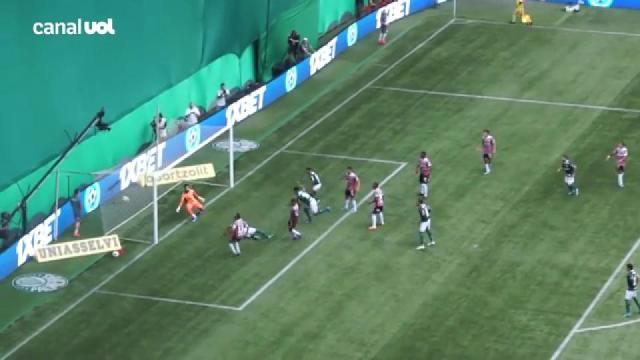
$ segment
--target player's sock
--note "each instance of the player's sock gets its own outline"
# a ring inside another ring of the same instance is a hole
[[[490,170],[490,165],[487,163],[485,163],[485,172],[486,174],[490,173],[491,169]]]
[[[639,312],[640,310],[640,303],[636,297],[633,298],[635,303],[637,305]]]
[[[618,179],[618,183],[619,187],[624,187],[623,179],[623,175],[625,174],[621,173],[620,174],[619,173],[617,177]]]
[[[312,220],[311,213],[309,208],[304,208],[303,210],[305,214],[307,217],[307,219],[309,223],[313,221]]]
[[[233,243],[236,251],[236,254],[239,255],[241,254],[240,245],[239,247],[239,242],[235,242]]]
[[[357,211],[357,203],[355,199],[352,199],[351,201],[353,210],[354,212]]]
[[[232,254],[237,255],[236,248],[235,250],[234,243],[230,242],[232,243],[229,243],[229,248],[231,249],[232,253]]]
[[[384,214],[382,212],[379,214],[380,224],[381,226],[384,225]]]
[[[629,300],[625,300],[625,315],[631,314],[630,313],[630,302]]]
[[[349,202],[350,202],[349,200],[345,200],[344,211],[345,209],[345,211],[349,209]]]
[[[433,242],[433,239],[432,234],[430,230],[431,229],[428,229],[425,231],[428,237],[430,242]]]
[[[427,184],[421,184],[420,187],[420,195],[426,197],[428,191]]]
[[[299,238],[302,234],[298,231],[296,229],[292,229],[292,231],[291,231],[294,236]]]
[[[424,233],[420,232],[418,232],[418,245],[424,245]]]
[[[377,218],[376,214],[372,214],[371,217],[371,228],[374,229],[377,227]]]
[[[198,221],[197,220],[197,215],[195,214],[191,214],[192,222]]]

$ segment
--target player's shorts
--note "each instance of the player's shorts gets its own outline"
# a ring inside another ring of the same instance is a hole
[[[487,152],[483,153],[483,159],[486,161],[491,161],[492,157],[492,154],[490,153],[485,153]]]
[[[382,213],[383,213],[384,209],[384,206],[374,206],[373,211],[372,209],[372,214],[377,214],[375,215]]]
[[[419,177],[419,183],[422,184],[428,184],[431,176],[427,175],[420,174]]]
[[[564,181],[566,185],[573,185],[575,182],[575,177],[572,175],[565,175]]]
[[[625,300],[631,300],[636,297],[636,290],[626,290],[625,293]]]
[[[316,199],[312,198],[311,199],[309,203],[309,207],[312,213],[313,214],[317,214],[319,210],[318,205],[318,203]]]
[[[350,189],[346,189],[345,192],[345,198],[350,199],[356,198],[355,197],[355,191],[354,191]]]
[[[387,34],[388,30],[388,26],[386,25],[381,25],[380,29],[381,33],[386,34]]]
[[[320,182],[319,184],[315,184],[312,186],[312,190],[315,192],[317,192],[322,188],[322,184]]]
[[[624,172],[625,168],[625,162],[623,161],[618,161],[617,164],[617,168],[618,172]]]
[[[297,225],[298,219],[297,217],[291,217],[288,222],[288,229],[290,232],[294,229],[295,229]]]
[[[419,232],[423,233],[430,229],[430,224],[431,224],[430,220],[425,221],[427,222],[421,222],[419,226]]]

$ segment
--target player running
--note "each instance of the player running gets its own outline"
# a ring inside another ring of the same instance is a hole
[[[431,170],[432,164],[430,160],[427,156],[426,152],[422,151],[420,155],[416,168],[416,172],[419,176],[419,196],[427,198],[428,194],[428,185],[430,181]]]
[[[638,276],[634,269],[633,264],[629,263],[627,266],[627,273],[626,277],[627,285],[627,289],[625,293],[625,312],[624,317],[627,318],[631,316],[631,300],[633,300],[638,308],[640,313],[640,304],[637,298]]]
[[[373,204],[373,208],[371,216],[371,225],[368,229],[372,231],[377,229],[378,218],[380,226],[384,226],[384,195],[378,183],[374,182],[372,186],[373,194],[373,199],[369,202]]]
[[[568,194],[578,196],[579,194],[579,190],[575,183],[575,178],[577,166],[567,155],[563,155],[562,158],[561,166],[557,171],[563,171],[564,175],[564,181],[568,188],[569,192]]]
[[[384,9],[380,11],[380,32],[378,40],[378,44],[383,45],[386,43],[386,39],[388,34],[388,20],[389,10],[384,10]]]
[[[417,250],[425,250],[425,241],[424,234],[426,233],[430,241],[426,243],[426,246],[431,246],[435,245],[431,232],[431,216],[430,218],[431,211],[429,206],[425,204],[424,199],[420,198],[417,205],[419,216],[419,222],[418,243]]]
[[[322,185],[320,178],[317,172],[312,168],[308,167],[307,169],[306,167],[306,172],[309,177],[311,184],[311,188],[312,190],[310,194],[317,200],[318,200],[318,193],[321,189]]]
[[[496,151],[496,143],[495,138],[491,135],[489,130],[485,129],[482,136],[481,143],[481,150],[483,155],[484,169],[484,175],[488,175],[491,171],[492,161],[495,155]]]
[[[297,186],[293,188],[295,196],[297,197],[297,199],[303,206],[303,210],[307,217],[306,223],[312,223],[312,215],[316,216],[325,213],[330,212],[331,208],[326,207],[321,210],[319,208],[317,200],[303,189],[302,187]]]
[[[234,256],[239,256],[241,253],[239,242],[244,239],[251,239],[255,240],[264,239],[270,239],[274,236],[258,229],[252,227],[241,217],[240,213],[236,213],[234,220],[229,228],[230,238],[229,246]]]
[[[357,212],[357,205],[356,196],[358,191],[360,187],[360,181],[357,175],[349,165],[346,170],[344,178],[346,183],[345,196],[345,203],[344,210],[349,211],[351,205],[352,212]]]
[[[292,240],[298,240],[302,238],[302,233],[296,230],[297,225],[299,217],[299,204],[296,198],[291,199],[290,206],[289,218],[288,223],[288,228],[290,235],[291,233]]]
[[[612,152],[608,155],[606,159],[609,160],[613,156],[616,162],[617,174],[618,186],[623,189],[624,185],[624,173],[626,161],[628,157],[628,150],[624,143],[625,142],[619,142],[616,146]]]
[[[183,193],[182,193],[179,205],[176,210],[176,213],[179,213],[183,205],[186,205],[187,212],[191,217],[193,222],[197,221],[200,214],[204,209],[202,203],[206,200],[196,192],[191,185],[185,183]]]

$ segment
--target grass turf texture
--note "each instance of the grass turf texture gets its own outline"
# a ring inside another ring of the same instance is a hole
[[[325,236],[324,240],[246,308],[236,311],[129,298],[100,293],[92,294],[14,354],[19,359],[121,358],[218,359],[294,358],[539,359],[552,354],[640,234],[635,212],[640,173],[632,158],[639,145],[637,114],[398,92],[370,87],[291,145],[290,150],[386,159],[411,163],[385,185],[386,227],[374,233],[367,232],[369,206],[364,206]],[[104,290],[235,306],[239,306],[341,217],[342,169],[352,164],[363,179],[363,190],[393,173],[397,165],[281,153],[213,204],[197,224],[186,224],[104,286]],[[580,33],[494,24],[453,24],[373,85],[380,87],[395,87],[632,108],[638,108],[638,37]],[[236,178],[240,178],[392,64],[447,22],[450,9],[444,6],[391,26],[392,34],[407,30],[401,38],[383,49],[376,48],[374,37],[350,50],[316,78],[237,129],[239,137],[263,139],[260,150],[239,158]],[[144,245],[128,244],[128,253],[119,260],[104,258],[49,301],[1,334],[0,354],[5,353],[142,251]],[[324,182],[322,204],[332,206],[335,211],[299,228],[306,236],[301,242],[290,242],[286,235],[287,199],[308,164],[319,169]],[[627,358],[639,350],[631,340],[637,333],[640,325],[575,335],[563,355],[567,358]],[[437,246],[425,252],[415,252],[417,217],[414,206],[417,186],[412,164],[424,148],[435,164],[430,200]],[[640,13],[590,10],[566,19],[553,5],[537,6],[545,10],[533,15],[537,25],[570,21],[575,28],[626,31]],[[243,257],[231,259],[222,230],[238,210],[254,225],[277,234],[271,241],[243,242]],[[622,321],[623,273],[619,275],[583,326],[598,326]],[[607,151],[623,137],[632,152],[624,190],[616,189],[613,163],[603,161]],[[492,128],[499,145],[493,174],[483,177],[477,148],[481,129]],[[556,168],[562,153],[569,153],[578,163],[579,198],[568,197]],[[162,205],[163,235],[180,222],[171,194]],[[142,215],[134,237],[143,237],[148,218]],[[458,10],[467,17],[474,14],[462,1]],[[189,162],[207,159],[211,151],[206,149]],[[16,300],[3,282],[4,301]],[[208,200],[223,189],[206,189]],[[31,272],[42,269],[44,265],[29,264]],[[500,19],[510,19],[510,7]]]

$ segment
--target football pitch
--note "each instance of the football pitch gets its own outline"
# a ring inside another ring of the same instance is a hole
[[[175,212],[178,190],[168,190],[160,202],[160,244],[155,246],[125,240],[126,254],[116,259],[106,256],[75,277],[71,283],[0,334],[0,359],[631,359],[640,354],[640,314],[624,320],[625,263],[640,263],[640,223],[637,212],[640,195],[640,169],[635,155],[640,146],[640,12],[586,9],[570,16],[559,11],[560,5],[532,3],[535,26],[508,25],[512,9],[495,0],[476,8],[472,0],[460,1],[457,19],[451,20],[451,3],[392,24],[388,45],[379,47],[374,36],[348,50],[318,76],[237,127],[237,137],[260,142],[259,149],[245,153],[236,161],[236,187],[195,185],[208,201],[205,214],[194,224]],[[300,241],[291,241],[287,232],[288,202],[297,183],[309,184],[304,172],[307,166],[317,169],[323,181],[320,204],[333,210],[297,227],[304,235]],[[420,151],[427,151],[433,164],[429,197],[435,246],[417,252],[416,163]],[[224,232],[237,211],[253,226],[276,234],[271,240],[242,241],[242,257],[231,257]],[[358,212],[343,212],[344,170],[351,165],[362,181]],[[381,183],[385,196],[385,227],[368,232],[371,210],[369,189],[374,181]],[[623,190],[617,187],[614,163],[604,158],[621,139],[631,150]],[[482,129],[490,129],[498,144],[492,174],[484,176],[479,148]],[[150,215],[144,211],[119,229],[120,237],[147,240],[151,238]],[[563,153],[575,160],[580,197],[569,196],[558,168]],[[9,277],[0,284],[4,314],[32,294],[16,294]],[[207,147],[186,162],[222,161],[226,154]],[[29,264],[19,272],[54,271],[65,264]],[[220,166],[218,184],[225,184],[227,175]]]

